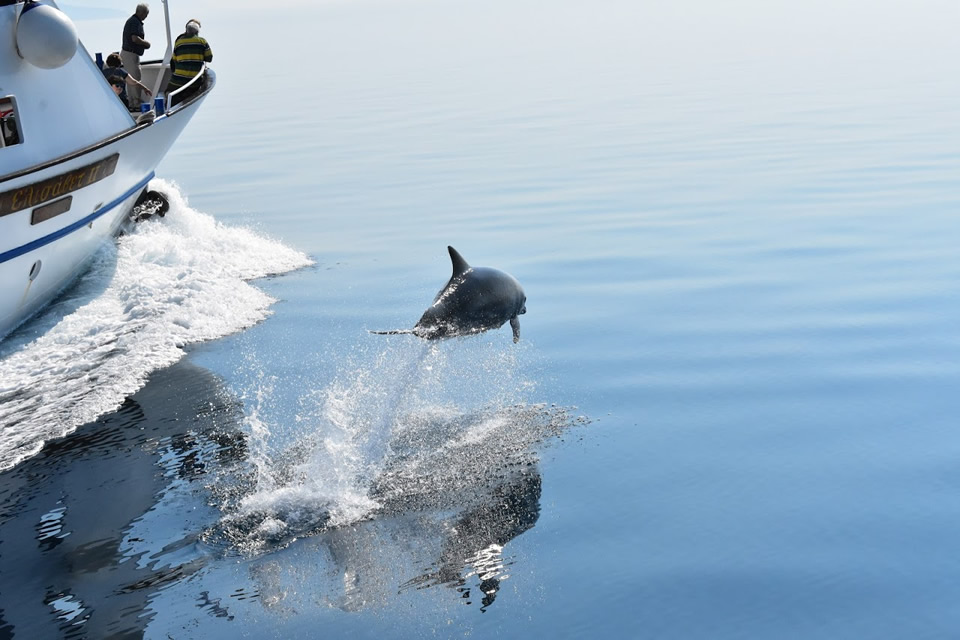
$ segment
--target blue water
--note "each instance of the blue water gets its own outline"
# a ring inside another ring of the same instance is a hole
[[[952,638],[960,631],[960,465],[954,417],[960,413],[960,253],[960,136],[954,3],[736,2],[722,6],[687,0],[664,7],[617,1],[451,3],[404,1],[301,4],[279,9],[208,2],[196,8],[215,53],[218,87],[157,173],[179,198],[166,220],[118,241],[74,295],[0,346],[0,372],[44,392],[30,403],[0,387],[0,418],[46,447],[0,475],[0,637],[294,638],[333,637]],[[366,330],[411,327],[449,276],[448,244],[472,263],[506,270],[521,281],[529,298],[518,345],[505,329],[428,347],[411,336],[374,336]],[[90,352],[85,337],[106,317],[128,351],[89,360],[82,375],[100,375],[102,393],[86,393],[56,354]],[[90,50],[110,48],[111,20],[80,23]],[[150,318],[128,332],[123,313]],[[53,416],[31,430],[38,405]]]

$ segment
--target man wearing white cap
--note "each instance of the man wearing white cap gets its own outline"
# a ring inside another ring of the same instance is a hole
[[[212,62],[213,56],[211,49],[207,41],[199,36],[200,22],[194,18],[186,23],[185,32],[177,37],[171,61],[172,74],[167,88],[167,92],[172,92],[186,85],[202,71],[204,64]],[[189,98],[184,93],[193,94],[200,86],[195,86],[179,94],[171,99],[171,106]]]

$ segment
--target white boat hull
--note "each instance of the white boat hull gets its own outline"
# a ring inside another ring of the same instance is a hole
[[[0,339],[33,315],[76,279],[88,266],[91,259],[104,243],[112,240],[128,217],[138,198],[154,174],[155,168],[178,137],[208,92],[171,114],[158,117],[153,123],[140,126],[68,159],[37,171],[0,183],[0,190],[6,193],[84,168],[117,154],[115,170],[108,177],[68,193],[72,198],[69,211],[43,221],[32,223],[33,207],[0,218]]]

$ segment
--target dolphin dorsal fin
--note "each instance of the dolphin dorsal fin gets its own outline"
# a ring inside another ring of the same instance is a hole
[[[451,246],[448,246],[448,250],[451,258],[453,270],[452,277],[455,278],[471,268],[464,258]]]

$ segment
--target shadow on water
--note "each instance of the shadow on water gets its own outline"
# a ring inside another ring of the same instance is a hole
[[[236,428],[241,414],[239,404],[224,392],[221,381],[205,370],[183,362],[153,374],[148,384],[117,411],[83,427],[64,439],[49,442],[41,453],[0,476],[0,637],[50,637],[125,638],[141,637],[151,617],[144,612],[155,589],[187,576],[199,566],[197,560],[166,567],[151,561],[157,550],[141,546],[135,532],[173,484],[197,482],[212,465],[224,465],[245,456],[245,441]],[[170,524],[169,537],[181,545],[190,545],[190,535],[182,536],[182,522]]]
[[[348,522],[330,522],[329,503],[310,500],[302,474],[337,465],[352,479],[357,468],[323,446],[322,425],[312,425],[284,455],[291,470],[272,469],[273,491],[291,496],[291,502],[265,516],[259,511],[238,514],[236,509],[263,489],[253,479],[258,463],[249,412],[214,374],[184,361],[153,374],[146,385],[115,412],[46,445],[41,453],[0,475],[0,638],[29,637],[105,638],[193,637],[199,624],[215,637],[235,633],[234,621],[317,610],[318,601],[343,612],[374,610],[426,597],[448,603],[476,604],[483,612],[494,603],[516,559],[506,549],[509,542],[536,525],[540,514],[541,476],[538,450],[581,420],[558,408],[520,402],[472,408],[428,404],[419,394],[434,397],[429,381],[403,393],[414,402],[397,405],[393,393],[377,411],[361,415],[373,425],[390,420],[388,441],[360,449],[380,462],[360,486],[371,508]],[[368,400],[363,384],[339,390],[361,405]],[[285,528],[274,536],[263,524],[282,518]],[[333,412],[352,426],[357,412]]]

